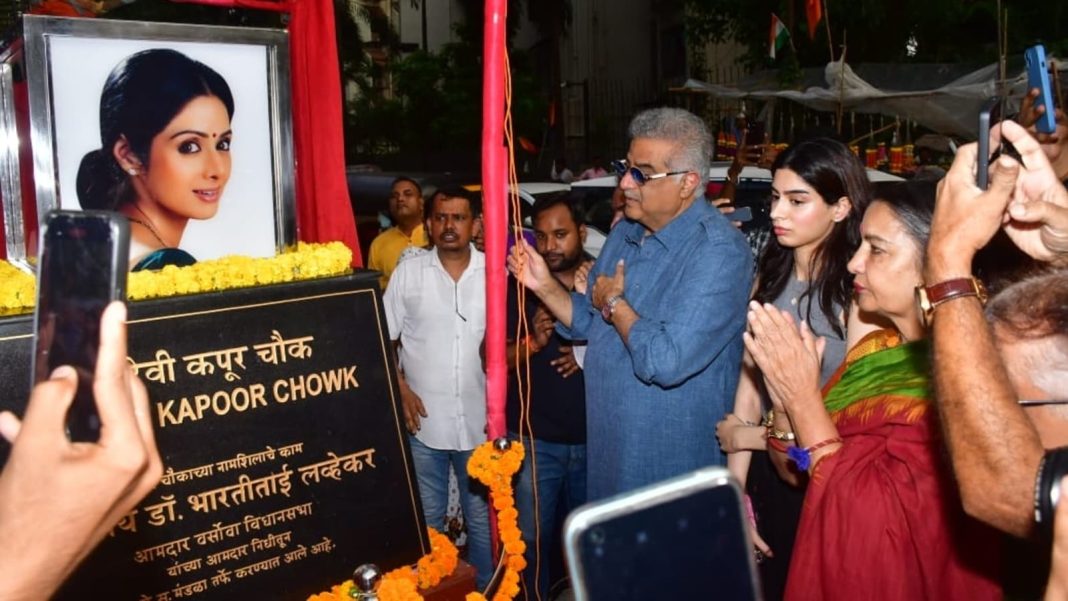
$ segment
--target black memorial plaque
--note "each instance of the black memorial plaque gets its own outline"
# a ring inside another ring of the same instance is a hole
[[[414,562],[429,549],[402,416],[387,328],[374,275],[360,275],[130,304],[129,359],[148,388],[156,434],[165,469],[162,482],[111,533],[59,593],[58,599],[100,598],[161,601],[178,598],[241,599],[268,594],[269,598],[301,600],[348,577],[355,565],[371,561],[386,569]],[[0,408],[23,409],[29,388],[30,318],[0,319]]]

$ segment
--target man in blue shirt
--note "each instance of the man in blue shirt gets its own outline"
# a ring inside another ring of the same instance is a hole
[[[711,134],[703,120],[681,109],[659,108],[640,112],[630,124],[631,143],[626,161],[614,163],[624,192],[626,220],[612,230],[589,277],[591,283],[586,294],[570,293],[553,277],[544,260],[526,243],[509,257],[509,269],[560,322],[558,328],[567,338],[588,340],[585,367],[587,411],[587,493],[591,501],[655,482],[708,465],[725,463],[713,431],[718,420],[731,409],[743,350],[742,335],[751,283],[752,257],[743,235],[702,196],[710,168]]]

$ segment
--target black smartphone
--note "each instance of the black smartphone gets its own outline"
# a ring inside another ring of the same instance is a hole
[[[765,135],[766,131],[764,122],[760,121],[751,121],[746,133],[744,142],[745,146],[751,146],[763,144],[765,143]]]
[[[1001,120],[1001,107],[1002,103],[1000,97],[991,97],[980,107],[978,126],[978,144],[976,181],[979,188],[985,190],[989,185],[989,169],[992,152],[990,144],[990,130],[993,125]]]
[[[752,208],[748,206],[744,206],[740,207],[735,207],[732,213],[725,215],[730,221],[744,223],[752,221],[753,217]]]
[[[637,490],[578,508],[567,519],[564,529],[566,559],[576,601],[618,601],[660,599],[706,599],[714,586],[716,599],[757,600],[761,598],[753,550],[745,520],[740,486],[725,468],[711,467],[702,469]]]
[[[54,369],[62,365],[71,365],[78,373],[78,387],[75,399],[67,417],[67,432],[70,440],[92,442],[99,438],[100,424],[92,389],[100,337],[100,321],[103,310],[113,300],[124,300],[129,250],[129,226],[126,218],[118,213],[99,211],[53,211],[46,218],[41,238],[37,269],[37,299],[35,315],[35,351],[32,358],[33,383],[46,380]]]

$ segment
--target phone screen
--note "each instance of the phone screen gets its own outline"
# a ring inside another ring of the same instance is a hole
[[[47,379],[53,370],[62,365],[71,365],[78,373],[78,390],[68,416],[68,436],[74,441],[96,441],[99,437],[100,422],[92,392],[92,386],[100,338],[100,317],[105,307],[113,300],[124,298],[128,246],[127,225],[124,219],[116,214],[93,212],[55,212],[50,215],[45,225],[38,266],[38,295],[36,313],[36,348],[33,373],[35,383]]]
[[[751,548],[747,539],[740,495],[735,485],[720,485],[688,491],[685,495],[623,511],[599,521],[593,520],[579,533],[576,548],[587,600],[617,601],[631,599],[697,599],[712,598],[746,600],[759,599]]]
[[[745,145],[750,146],[764,144],[765,140],[765,126],[763,122],[759,121],[755,121],[750,124],[745,137]]]
[[[742,206],[738,207],[735,207],[734,211],[726,216],[730,221],[745,223],[752,221],[753,217],[752,207],[747,206]]]

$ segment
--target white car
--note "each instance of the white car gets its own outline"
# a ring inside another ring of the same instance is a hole
[[[519,196],[531,207],[538,197],[566,192],[572,190],[572,185],[558,182],[520,182],[519,187]],[[607,228],[603,231],[594,225],[587,223],[587,234],[584,249],[588,254],[594,257],[598,257],[605,241]],[[529,215],[524,215],[523,223],[526,229],[533,228]]]
[[[735,206],[749,206],[753,209],[754,220],[743,228],[743,232],[752,229],[769,227],[767,200],[770,196],[770,186],[773,178],[770,170],[754,166],[745,166],[741,172],[734,202]],[[587,210],[587,224],[606,230],[612,219],[611,195],[618,182],[617,176],[612,175],[603,177],[572,182],[571,190],[584,193]],[[708,180],[713,183],[726,183],[727,173],[731,163],[727,161],[712,162]],[[904,181],[902,177],[874,169],[867,169],[868,180],[872,182],[895,181]]]

